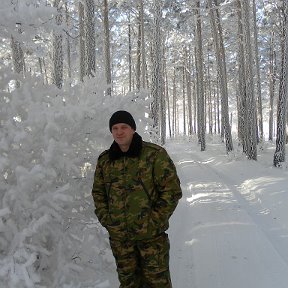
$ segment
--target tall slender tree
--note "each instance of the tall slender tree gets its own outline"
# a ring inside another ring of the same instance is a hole
[[[94,0],[85,0],[85,10],[84,8],[85,14],[85,47],[86,71],[86,75],[91,77],[95,75],[96,65],[96,61],[95,63],[96,58],[95,31],[95,5]]]
[[[163,66],[165,78],[165,98],[167,105],[166,104],[167,111],[168,125],[169,136],[171,139],[172,135],[172,130],[171,115],[171,111],[169,95],[168,79],[168,75],[167,70],[166,61],[164,61],[164,68]]]
[[[129,91],[132,91],[132,48],[131,37],[132,39],[131,33],[132,35],[131,26],[131,13],[129,10],[128,15],[128,61],[129,79]]]
[[[244,153],[247,153],[247,145],[246,141],[247,127],[247,121],[244,119],[247,119],[246,110],[246,89],[245,82],[246,84],[245,76],[245,72],[244,67],[245,67],[244,44],[243,27],[241,5],[241,0],[237,0],[237,15],[238,29],[237,33],[238,45],[238,84],[237,99],[238,121],[238,137]]]
[[[109,12],[108,1],[106,0],[104,0],[103,5],[103,9],[104,29],[104,44],[105,64],[105,70],[106,82],[108,86],[107,93],[108,96],[111,96],[112,90],[112,86],[111,88],[112,82],[111,70],[110,49],[110,35],[109,30],[110,32],[109,25]]]
[[[245,69],[246,96],[247,101],[246,102],[247,118],[245,119],[247,122],[247,132],[246,136],[247,150],[247,158],[253,160],[257,160],[257,149],[256,126],[256,105],[254,93],[253,68],[252,64],[253,62],[251,41],[250,18],[251,20],[250,13],[250,7],[249,2],[245,0],[241,0],[242,16],[243,29],[244,41]]]
[[[11,37],[11,47],[12,53],[13,67],[15,72],[19,74],[20,74],[24,73],[24,69],[25,65],[24,58],[23,49],[22,51],[21,43],[18,41],[12,36]],[[16,87],[20,87],[20,83],[18,79],[16,82]],[[19,32],[19,27],[18,30]]]
[[[79,1],[78,9],[79,19],[79,47],[80,69],[80,81],[84,81],[83,80],[85,76],[94,77],[96,69],[96,59],[95,28],[95,4],[93,0],[86,0],[84,1]]]
[[[186,134],[186,102],[186,88],[185,90],[186,84],[186,75],[185,63],[183,63],[181,71],[182,75],[182,97],[183,103],[182,101],[183,107],[182,109],[183,113],[183,132],[185,136]]]
[[[260,142],[262,142],[264,137],[263,126],[262,98],[261,85],[260,69],[259,58],[258,37],[257,19],[256,14],[256,5],[255,0],[252,1],[253,13],[253,24],[254,44],[255,65],[256,82],[256,86],[257,112],[257,118]]]
[[[142,42],[142,35],[141,37],[142,32],[141,23],[142,25],[141,17],[143,17],[143,13],[142,15],[143,10],[141,10],[141,3],[143,6],[142,0],[139,0],[138,7],[139,7],[137,23],[138,28],[137,43],[137,48],[136,59],[137,57],[136,64],[136,86],[137,90],[140,90],[141,82],[141,47],[143,43]]]
[[[152,71],[151,92],[152,96],[151,115],[154,122],[154,127],[158,130],[158,134],[160,129],[159,116],[159,107],[161,99],[163,95],[163,90],[162,67],[163,67],[162,60],[163,60],[162,55],[161,30],[162,6],[162,1],[154,0],[153,4],[154,8],[154,21],[153,42],[152,65]],[[160,134],[157,136],[160,138]]]
[[[195,57],[196,61],[197,85],[197,109],[198,131],[198,140],[201,147],[201,151],[206,151],[205,126],[205,119],[204,96],[204,91],[203,82],[204,78],[203,65],[202,32],[202,27],[200,13],[200,0],[196,0],[196,7],[195,11],[196,21],[196,33],[195,37],[196,41],[196,47],[195,51],[196,53]]]
[[[146,54],[145,47],[144,22],[144,9],[143,0],[137,0],[138,14],[137,21],[138,27],[137,48],[137,54],[136,75],[136,87],[139,91],[140,88],[145,88],[146,86],[147,79],[146,66]]]
[[[67,59],[68,78],[71,79],[72,75],[71,70],[71,48],[70,37],[68,33],[67,32],[66,37]],[[68,9],[68,4],[69,3],[65,2],[65,18],[67,27],[71,26],[70,25],[70,17]]]
[[[187,90],[187,94],[188,114],[188,135],[192,135],[193,131],[193,123],[192,116],[193,118],[192,107],[192,87],[191,74],[192,70],[191,55],[191,51],[190,47],[185,49],[185,62],[187,63],[185,67],[185,75]]]
[[[213,124],[212,105],[212,94],[211,75],[211,68],[210,57],[210,53],[208,50],[207,61],[207,68],[206,66],[207,72],[207,100],[208,112],[206,115],[208,114],[208,127],[209,134],[213,134]]]
[[[83,4],[80,0],[78,5],[79,23],[79,49],[80,69],[80,81],[84,81],[83,80],[86,74],[86,50],[85,24],[85,9]]]
[[[147,77],[146,64],[147,66],[146,59],[146,54],[145,43],[145,39],[144,30],[145,32],[144,25],[144,9],[143,0],[138,0],[140,1],[139,6],[140,4],[139,10],[140,14],[141,32],[141,79],[142,87],[144,88],[146,87]]]
[[[63,61],[64,57],[63,50],[63,37],[62,32],[57,29],[57,30],[53,32],[53,82],[59,89],[62,87],[63,83]],[[59,26],[62,24],[62,16],[63,18],[62,11],[60,3],[61,5],[61,0],[55,0],[53,6],[57,8],[57,13],[55,17],[56,24]]]
[[[286,124],[287,104],[288,82],[288,22],[288,8],[287,1],[283,0],[283,26],[282,33],[283,37],[282,54],[281,73],[280,78],[279,97],[277,111],[277,128],[276,145],[276,149],[274,155],[274,166],[281,166],[281,163],[285,161],[285,155],[286,133]]]
[[[269,134],[268,139],[273,142],[273,136],[274,116],[274,103],[275,93],[276,73],[276,58],[274,45],[274,41],[275,35],[274,37],[274,32],[272,32],[270,38],[270,44],[269,51],[270,49],[269,70],[269,120]]]
[[[178,115],[177,114],[177,95],[176,78],[176,69],[174,66],[173,71],[173,89],[172,98],[173,96],[172,103],[172,126],[173,136],[176,136],[177,132]]]
[[[166,117],[166,111],[167,107],[166,102],[166,90],[164,78],[165,68],[165,61],[163,60],[161,64],[162,66],[162,75],[161,79],[162,83],[162,88],[163,90],[161,94],[160,103],[160,111],[161,127],[160,132],[161,130],[160,141],[161,145],[164,145],[166,141],[166,122],[167,124]],[[163,49],[162,55],[166,54],[165,53],[164,50],[164,46]]]
[[[224,47],[223,40],[222,30],[219,13],[217,6],[217,1],[207,0],[208,5],[210,14],[212,33],[214,40],[214,44],[217,63],[217,68],[219,79],[220,88],[221,94],[221,103],[222,109],[221,109],[223,120],[223,125],[226,144],[226,151],[229,152],[233,150],[232,137],[231,132],[231,128],[229,122],[228,99],[227,75],[226,72],[226,60]]]

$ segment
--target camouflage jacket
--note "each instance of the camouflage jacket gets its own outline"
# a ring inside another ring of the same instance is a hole
[[[144,142],[139,135],[135,133],[128,152],[123,153],[115,142],[111,145],[110,149],[105,151],[99,156],[96,168],[92,193],[95,205],[95,212],[100,222],[108,231],[112,239],[131,239],[138,240],[151,238],[167,230],[169,225],[168,221],[182,195],[179,179],[177,175],[175,166],[164,148],[152,143]]]

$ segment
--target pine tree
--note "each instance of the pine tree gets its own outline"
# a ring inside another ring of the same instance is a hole
[[[84,8],[85,14],[85,49],[86,47],[85,53],[86,71],[86,75],[91,76],[89,77],[94,76],[96,67],[96,63],[95,61],[96,57],[95,40],[95,4],[93,0],[85,0],[85,4]]]
[[[253,160],[257,160],[257,149],[256,126],[256,105],[254,93],[253,68],[252,63],[253,65],[252,50],[251,42],[250,19],[250,6],[247,0],[241,0],[242,15],[244,48],[245,61],[244,72],[245,70],[246,97],[245,108],[247,112],[245,113],[247,117],[243,119],[247,121],[246,128],[246,134],[245,134],[247,146],[247,158]]]
[[[161,25],[162,10],[161,9],[162,5],[162,1],[154,0],[154,20],[153,43],[152,66],[151,96],[152,94],[151,117],[154,122],[154,126],[158,131],[158,136],[160,139],[160,130],[159,132],[160,127],[159,114],[160,110],[160,103],[162,98],[163,90],[163,79],[162,69],[163,67],[162,60]]]
[[[285,155],[286,133],[286,121],[287,107],[288,71],[288,38],[288,6],[285,0],[283,2],[283,25],[282,36],[283,42],[281,70],[281,74],[279,92],[279,96],[277,112],[277,128],[276,145],[276,149],[274,155],[274,166],[281,166],[281,163],[285,161]]]
[[[54,31],[53,36],[53,82],[59,89],[62,87],[63,83],[63,61],[64,57],[63,48],[63,37],[62,32],[57,30],[58,31]],[[55,17],[56,24],[59,26],[61,25],[63,20],[62,17],[61,0],[55,0],[54,3],[54,7],[57,8],[57,13]]]
[[[208,0],[208,5],[210,13],[212,32],[214,39],[214,43],[217,63],[217,67],[219,79],[220,88],[221,92],[221,101],[223,121],[224,135],[225,133],[226,149],[227,153],[233,150],[232,137],[231,132],[231,128],[229,122],[228,99],[227,77],[226,70],[226,62],[222,31],[219,13],[215,5],[212,0]],[[216,4],[217,6],[217,1]]]
[[[107,93],[108,96],[111,96],[112,90],[112,86],[111,88],[112,82],[111,74],[110,53],[110,46],[109,19],[108,15],[109,13],[108,1],[106,0],[104,0],[103,4],[103,8],[104,28],[104,41],[105,67],[105,71],[106,81],[108,86]]]
[[[196,42],[196,53],[195,57],[196,61],[197,85],[197,112],[198,134],[198,140],[201,146],[201,151],[206,151],[205,128],[205,120],[204,97],[204,89],[203,85],[204,85],[203,79],[204,79],[203,73],[204,73],[203,69],[203,65],[202,34],[200,11],[200,0],[197,0],[196,3],[195,15],[196,19],[196,36],[195,34]]]

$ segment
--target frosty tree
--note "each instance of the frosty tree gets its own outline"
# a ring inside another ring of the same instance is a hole
[[[287,99],[288,77],[288,62],[287,58],[288,52],[288,18],[287,20],[288,14],[288,7],[286,1],[283,1],[283,34],[282,59],[280,84],[278,105],[277,112],[277,129],[276,150],[274,156],[274,166],[279,167],[281,163],[285,161],[285,153],[286,135],[286,131]]]

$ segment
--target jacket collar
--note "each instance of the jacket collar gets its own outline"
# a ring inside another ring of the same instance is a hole
[[[140,155],[142,148],[142,138],[139,134],[135,132],[133,136],[131,144],[128,151],[126,152],[122,152],[118,144],[114,141],[110,147],[109,152],[109,159],[113,161],[125,156],[130,157],[137,157]]]

